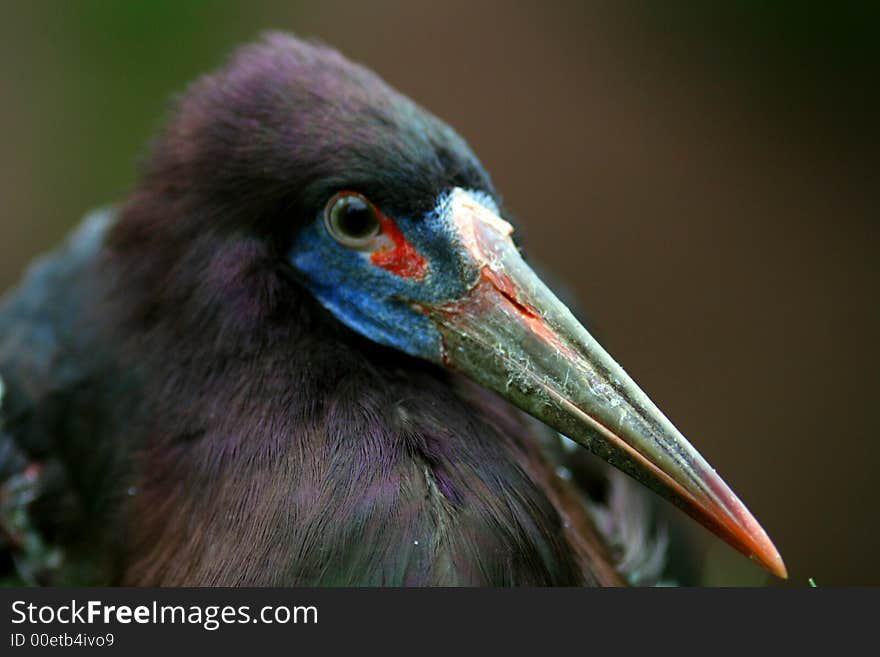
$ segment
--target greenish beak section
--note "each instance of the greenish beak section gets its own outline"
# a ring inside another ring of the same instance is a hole
[[[421,308],[437,325],[443,340],[445,366],[462,372],[586,448],[672,502],[737,549],[780,577],[788,577],[782,558],[763,529],[716,472],[526,264],[510,238],[511,226],[459,190],[454,193],[451,210],[464,247],[471,253],[479,277],[467,296],[442,306]]]

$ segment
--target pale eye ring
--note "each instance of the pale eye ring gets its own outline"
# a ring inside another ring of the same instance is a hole
[[[370,248],[381,231],[381,224],[379,218],[379,212],[371,202],[356,192],[344,191],[336,194],[330,198],[325,208],[324,219],[327,230],[336,241],[349,248],[365,250]]]

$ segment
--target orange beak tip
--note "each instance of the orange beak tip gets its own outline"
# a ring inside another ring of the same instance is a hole
[[[788,579],[788,572],[785,564],[778,550],[763,530],[759,530],[760,533],[747,539],[748,550],[746,553],[750,559],[773,575],[781,579]]]
[[[757,562],[775,576],[781,579],[788,580],[788,572],[785,564],[781,556],[777,551],[773,555],[763,558],[757,557],[753,557]]]

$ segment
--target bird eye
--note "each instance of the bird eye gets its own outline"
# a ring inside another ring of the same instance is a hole
[[[325,211],[325,224],[332,237],[341,244],[347,247],[357,249],[367,249],[381,230],[377,209],[364,197],[354,192],[339,192],[328,201]]]

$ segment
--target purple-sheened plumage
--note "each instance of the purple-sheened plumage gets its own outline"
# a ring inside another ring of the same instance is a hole
[[[625,525],[648,527],[648,516],[619,501],[641,493],[610,496],[624,506],[598,511],[580,487],[591,475],[560,445],[557,433],[459,374],[371,339],[334,310],[333,299],[318,298],[290,261],[299,234],[319,219],[327,200],[341,190],[356,190],[387,215],[417,226],[452,189],[497,198],[487,175],[460,136],[367,71],[324,46],[277,33],[237,52],[222,69],[198,81],[183,95],[146,158],[138,186],[120,207],[95,215],[68,245],[38,266],[0,308],[0,371],[5,387],[0,446],[8,455],[4,481],[29,486],[28,527],[42,548],[28,552],[9,538],[5,545],[21,576],[35,581],[148,585],[618,585],[638,569],[643,583],[659,577],[661,545]],[[639,545],[619,545],[620,536],[638,536]],[[434,261],[429,283],[443,280]]]

